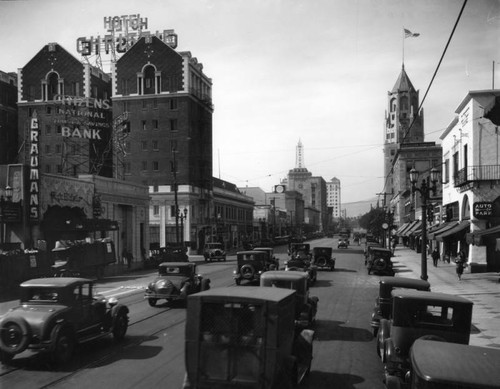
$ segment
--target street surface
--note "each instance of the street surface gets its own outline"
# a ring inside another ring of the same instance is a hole
[[[145,286],[156,277],[155,271],[141,271],[114,277],[108,277],[98,282],[98,291],[107,297],[115,296],[130,309],[130,323],[125,341],[116,345],[111,337],[79,347],[74,359],[64,369],[50,370],[43,356],[27,351],[16,357],[10,367],[2,366],[0,372],[0,387],[12,389],[23,388],[151,388],[156,387],[181,388],[184,376],[184,337],[185,309],[182,304],[166,305],[161,299],[156,307],[151,307],[143,298]],[[361,246],[352,245],[347,249],[337,249],[337,239],[326,238],[309,242],[312,246],[332,246],[337,260],[335,272],[323,270],[318,272],[318,281],[310,290],[311,295],[319,297],[317,320],[315,327],[314,358],[310,377],[304,387],[317,388],[337,388],[341,389],[360,388],[375,389],[384,388],[382,381],[382,365],[376,354],[375,343],[369,323],[371,313],[378,290],[378,276],[366,274]],[[205,263],[202,256],[191,256],[190,261],[198,263],[198,273],[211,279],[211,287],[234,285],[232,274],[236,266],[235,256],[229,256],[226,262]],[[286,246],[274,248],[281,265],[287,259]],[[0,304],[0,314],[4,314],[10,306],[16,305],[16,301],[5,301]]]

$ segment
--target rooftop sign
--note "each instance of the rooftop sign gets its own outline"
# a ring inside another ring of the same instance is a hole
[[[77,39],[77,50],[82,56],[98,55],[104,52],[105,54],[124,53],[142,37],[155,36],[174,49],[177,47],[177,34],[172,30],[164,30],[161,32],[152,33],[147,31],[148,25],[148,19],[140,17],[140,14],[127,15],[110,17],[104,17],[104,27],[109,34],[102,36],[81,37]]]

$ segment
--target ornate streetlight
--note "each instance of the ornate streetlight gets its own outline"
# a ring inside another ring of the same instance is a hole
[[[184,240],[184,220],[186,220],[188,211],[187,208],[184,208],[183,212],[180,212],[179,208],[178,211],[178,218],[180,219],[181,225],[181,243],[184,248],[185,243]]]
[[[436,195],[437,187],[437,183],[439,180],[440,173],[436,168],[432,168],[430,172],[430,181],[433,186],[429,186],[428,178],[423,179],[419,189],[417,186],[419,172],[413,168],[410,171],[410,181],[412,185],[412,193],[419,192],[421,197],[422,219],[422,228],[421,251],[421,280],[428,280],[427,269],[427,202],[430,198],[430,194]]]

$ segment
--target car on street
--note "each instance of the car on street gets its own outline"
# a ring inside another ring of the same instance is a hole
[[[391,258],[393,255],[392,251],[389,249],[378,247],[371,247],[369,251],[369,255],[366,260],[366,267],[369,274],[373,273],[381,275],[387,275],[394,276],[395,272],[393,268],[393,264]]]
[[[322,247],[318,246],[313,248],[313,252],[312,263],[315,266],[319,269],[328,269],[332,272],[335,268],[336,258],[332,257],[332,251],[333,253],[332,247]]]
[[[196,264],[188,262],[166,262],[159,265],[158,276],[151,282],[148,285],[145,292],[144,298],[147,299],[150,306],[155,306],[160,299],[164,299],[168,302],[179,300],[186,300],[187,296],[210,288],[210,280],[197,273]]]
[[[295,321],[296,292],[289,289],[241,286],[216,288],[189,296],[188,299],[185,332],[185,359],[186,373],[183,385],[183,389],[214,388],[236,388],[289,389],[296,388],[310,372],[313,354],[313,341],[314,331],[307,329],[301,330],[296,328]]]
[[[403,377],[393,376],[388,377],[385,385],[389,389],[500,389],[500,350],[488,347],[474,346],[451,343],[438,343],[432,340],[417,339],[412,346],[410,354],[410,366],[409,373]]]
[[[314,284],[317,279],[317,267],[312,264],[312,253],[310,249],[310,244],[306,243],[292,243],[290,247],[289,254],[289,259],[284,263],[285,267],[285,271],[302,271],[308,273],[309,281],[310,285]]]
[[[127,330],[129,319],[128,315],[129,311],[128,307],[118,303],[116,298],[106,299],[95,292],[94,283],[89,279],[72,277],[35,278],[20,284],[20,305],[8,311],[2,318],[0,322],[0,358],[3,363],[8,363],[17,355],[28,349],[46,353],[51,363],[55,365],[60,365],[69,361],[73,355],[76,345],[110,335],[116,340],[123,340]]]
[[[390,319],[380,319],[380,326],[377,338],[377,351],[384,365],[385,376],[396,375],[402,377],[409,371],[409,357],[410,349],[414,341],[422,337],[436,339],[446,342],[465,344],[469,343],[471,327],[473,302],[468,299],[455,295],[407,289],[395,289],[391,292],[393,301],[392,314]]]
[[[315,320],[318,307],[318,297],[309,295],[309,289],[308,276],[303,272],[288,271],[286,272],[277,270],[279,271],[269,271],[262,274],[260,280],[260,287],[272,287],[289,289],[296,291],[296,307],[295,311],[296,315],[296,322],[299,327],[304,328],[311,328]]]
[[[236,253],[237,267],[233,274],[236,285],[240,285],[243,280],[249,283],[258,282],[262,273],[268,270],[269,266],[268,259],[268,253],[263,251],[252,250],[240,251]]]
[[[227,255],[223,244],[218,242],[211,242],[205,244],[203,254],[205,261],[206,262],[210,261],[211,262],[216,260],[217,261],[226,261],[226,259]]]
[[[372,314],[370,322],[373,332],[375,338],[377,335],[381,319],[389,319],[392,312],[392,291],[396,288],[411,289],[415,290],[430,291],[430,283],[424,280],[404,277],[395,277],[385,276],[380,277],[379,286],[379,291]]]
[[[274,254],[274,249],[271,247],[256,247],[252,250],[264,252],[267,254],[266,265],[266,270],[275,270],[279,269],[279,260]]]
[[[348,241],[346,239],[340,238],[337,245],[337,248],[346,248],[347,250],[348,246]]]

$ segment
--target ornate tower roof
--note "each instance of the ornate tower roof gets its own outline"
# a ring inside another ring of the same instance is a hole
[[[412,84],[404,68],[404,64],[403,64],[401,72],[391,92],[391,93],[408,92],[415,92],[415,89]]]

